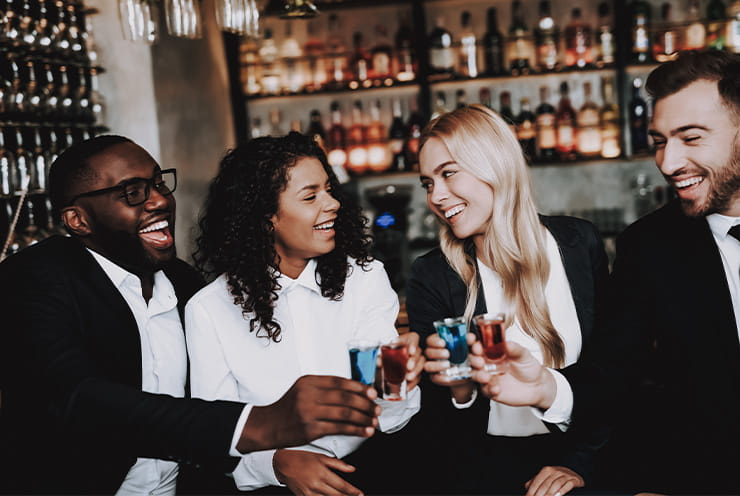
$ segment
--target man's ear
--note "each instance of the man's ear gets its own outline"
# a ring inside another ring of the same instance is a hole
[[[91,229],[89,219],[86,211],[82,207],[76,206],[71,206],[64,209],[61,214],[62,221],[71,234],[82,237],[90,235]]]

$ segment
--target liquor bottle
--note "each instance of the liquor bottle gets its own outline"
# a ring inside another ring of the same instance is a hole
[[[58,112],[60,117],[65,120],[70,120],[74,118],[73,113],[74,101],[69,81],[69,77],[67,72],[67,68],[64,64],[59,67],[58,106]]]
[[[281,44],[279,52],[283,62],[282,79],[280,84],[283,91],[290,93],[297,93],[301,91],[305,84],[305,71],[301,66],[303,51],[300,45],[292,33],[292,23],[289,21],[285,21],[285,36]]]
[[[698,0],[689,0],[688,21],[689,22],[686,28],[685,37],[685,48],[690,50],[693,49],[701,49],[705,47],[706,43],[706,29],[700,18]]]
[[[32,61],[27,61],[27,87],[26,94],[27,96],[26,119],[31,120],[39,120],[43,114],[46,104],[44,88],[39,85],[37,78],[37,65]]]
[[[21,230],[17,240],[22,248],[31,246],[47,237],[46,232],[37,225],[35,213],[35,206],[32,199],[28,198],[25,204],[25,224]]]
[[[576,159],[576,141],[575,137],[576,115],[575,111],[572,106],[568,94],[569,90],[567,82],[562,82],[560,86],[560,92],[561,98],[558,104],[556,115],[556,121],[557,143],[556,150],[561,161],[571,161]]]
[[[647,132],[648,128],[648,110],[646,101],[641,97],[640,92],[643,83],[641,78],[634,78],[633,83],[632,98],[629,105],[629,115],[630,137],[632,148],[632,154],[645,153],[649,151],[648,136]]]
[[[613,86],[611,80],[607,78],[602,78],[602,97],[604,103],[599,112],[599,116],[601,131],[601,140],[602,144],[601,151],[602,158],[618,158],[621,154],[621,148],[619,114],[619,109],[615,103]]]
[[[250,96],[259,94],[261,91],[259,69],[259,60],[258,47],[255,39],[251,37],[247,37],[240,45],[240,65],[241,69],[240,73],[243,90],[245,94]]]
[[[49,168],[51,164],[48,154],[43,145],[39,128],[34,128],[34,145],[32,153],[32,166],[34,170],[33,176],[35,176],[37,189],[39,191],[46,191]]]
[[[20,26],[21,20],[21,9],[20,0],[7,0],[4,14],[5,20],[3,27],[3,34],[2,38],[7,41],[10,46],[14,46],[18,45],[21,38],[21,30]]]
[[[537,66],[540,71],[551,71],[556,69],[558,65],[558,54],[557,50],[558,42],[558,33],[551,13],[549,0],[542,0],[539,5],[539,18],[535,34],[535,38],[537,58]]]
[[[513,75],[524,75],[529,73],[531,69],[530,61],[533,50],[533,44],[529,37],[529,33],[525,23],[522,5],[520,0],[512,0],[512,21],[509,30],[508,52],[509,66]]]
[[[492,108],[491,92],[490,92],[489,88],[483,87],[479,91],[479,103],[489,108]]]
[[[90,123],[93,118],[90,97],[90,91],[88,87],[86,70],[83,66],[79,66],[78,69],[77,86],[74,92],[74,96],[73,113],[76,120]]]
[[[417,70],[416,65],[416,60],[414,52],[413,33],[406,16],[402,16],[398,30],[395,36],[395,60],[397,67],[395,72],[397,81],[411,81],[415,79]]]
[[[347,134],[347,169],[354,174],[358,175],[364,173],[368,167],[368,156],[366,142],[366,127],[364,123],[364,119],[361,101],[358,100],[354,102],[352,109],[352,123]]]
[[[314,141],[318,143],[320,147],[326,151],[326,133],[324,128],[319,110],[315,109],[310,112],[309,126],[306,134],[312,137]]]
[[[516,132],[515,118],[512,110],[511,95],[509,91],[502,91],[499,96],[500,105],[499,110],[499,114],[504,120],[507,124],[515,136]]]
[[[63,226],[60,220],[55,218],[52,212],[52,207],[50,198],[47,196],[45,199],[44,204],[46,216],[46,221],[47,219],[45,230],[47,235],[57,235],[66,236],[67,234],[66,230]]]
[[[327,160],[332,167],[334,171],[338,176],[337,171],[342,171],[343,176],[347,176],[345,168],[347,159],[346,146],[346,133],[342,121],[341,111],[338,102],[334,101],[330,104],[331,118],[331,125],[328,131],[327,138]]]
[[[434,79],[442,79],[451,77],[454,69],[454,58],[452,46],[452,37],[449,31],[444,28],[444,18],[438,15],[435,28],[429,33],[428,42],[430,47],[429,52],[429,58],[430,74],[434,76]]]
[[[11,69],[11,86],[6,105],[6,111],[10,119],[23,120],[25,116],[26,96],[25,86],[22,81],[20,73],[20,68],[15,59],[12,59],[10,63]]]
[[[266,28],[264,32],[264,36],[259,51],[259,57],[262,63],[262,72],[260,81],[260,85],[264,94],[272,95],[276,95],[280,93],[281,72],[277,62],[278,56],[278,48],[272,36],[272,29]]]
[[[658,62],[663,62],[675,59],[680,49],[679,30],[670,24],[671,20],[671,5],[668,1],[662,4],[661,10],[663,25],[656,33],[655,41],[653,45],[654,57]]]
[[[273,107],[269,111],[269,128],[267,134],[269,136],[276,137],[280,137],[286,134],[282,126],[281,118],[281,114],[278,108]]]
[[[5,135],[4,130],[0,128],[0,197],[9,197],[15,194],[18,189],[16,183],[18,180],[14,157],[12,153],[5,147]]]
[[[539,160],[543,162],[550,162],[556,160],[557,133],[556,132],[556,113],[555,108],[549,103],[550,95],[550,88],[546,86],[540,88],[540,103],[536,109],[536,137]]]
[[[504,43],[503,36],[498,29],[497,16],[497,11],[495,7],[490,7],[487,11],[487,31],[482,40],[484,59],[485,74],[488,76],[496,76],[505,73],[504,58]]]
[[[632,57],[632,61],[636,63],[645,63],[650,61],[651,49],[650,36],[651,14],[651,8],[649,3],[645,0],[633,0],[630,5],[632,24],[631,33],[632,31],[632,45],[631,49]]]
[[[98,63],[98,47],[95,39],[92,21],[92,16],[82,13],[83,23],[81,34],[84,46],[84,52],[88,61],[92,66]],[[40,27],[38,32],[41,32]],[[80,7],[81,3],[77,6]]]
[[[590,26],[581,20],[581,8],[572,8],[572,20],[567,26],[565,30],[566,53],[565,60],[566,66],[573,67],[583,68],[593,62],[593,56],[591,48],[592,40],[592,35]]]
[[[380,119],[380,100],[375,100],[370,107],[370,121],[366,130],[367,156],[367,165],[371,172],[383,172],[387,170],[391,167],[393,157],[390,151],[388,140],[388,134],[386,128],[382,123]]]
[[[615,54],[616,50],[614,37],[609,14],[609,4],[606,2],[601,2],[598,7],[599,19],[599,25],[597,34],[598,54],[596,63],[598,67],[613,64],[615,60]]]
[[[719,50],[723,50],[726,44],[724,28],[725,12],[725,7],[722,0],[710,0],[707,6],[707,47]]]
[[[530,161],[534,161],[536,157],[536,134],[535,123],[536,119],[530,108],[530,103],[528,98],[522,98],[520,112],[516,119],[516,132],[517,138],[521,146],[526,158]]]
[[[324,42],[315,33],[316,26],[314,21],[310,21],[307,26],[307,40],[304,45],[303,51],[307,59],[308,68],[306,76],[306,84],[305,89],[310,92],[320,90],[326,84],[327,76],[325,62],[325,49]]]
[[[20,38],[26,46],[35,46],[37,33],[35,27],[35,22],[33,21],[33,17],[31,13],[31,2],[27,1],[22,1],[22,5],[20,15]]]
[[[446,94],[442,91],[438,91],[435,95],[435,103],[433,108],[432,113],[431,119],[434,119],[448,112],[446,101]]]
[[[366,88],[372,86],[372,82],[370,79],[370,73],[371,61],[369,53],[365,49],[363,45],[363,36],[361,32],[355,32],[353,35],[353,55],[350,61],[350,68],[352,75],[352,80],[350,83],[350,88],[355,89],[361,86]]]
[[[371,72],[370,70],[371,79],[375,80],[379,84],[389,85],[392,84],[392,52],[392,48],[388,36],[387,28],[379,24],[375,26],[376,42],[371,51]]]
[[[728,49],[735,53],[740,53],[740,0],[735,0],[728,9],[728,16],[730,19],[727,25],[727,45]]]
[[[48,52],[51,45],[53,36],[52,25],[49,19],[49,14],[46,1],[38,1],[38,10],[36,18],[36,44],[42,52]]]
[[[467,105],[467,97],[464,89],[458,89],[455,93],[455,108],[458,109],[463,107]]]
[[[592,158],[600,155],[602,147],[599,109],[592,99],[592,92],[591,83],[587,81],[583,83],[584,97],[584,103],[578,111],[576,117],[577,130],[576,131],[576,146],[578,155],[584,158]]]
[[[392,115],[393,117],[389,132],[389,141],[388,145],[392,156],[392,164],[391,169],[397,171],[407,171],[407,166],[406,159],[404,153],[404,144],[406,140],[406,127],[403,121],[402,114],[401,102],[399,98],[393,98],[392,103]]]
[[[418,111],[416,98],[412,97],[409,101],[409,118],[406,125],[406,134],[407,138],[404,147],[404,153],[406,160],[407,170],[418,171],[419,169],[418,161],[419,139],[423,128],[426,122]]]
[[[58,138],[55,130],[53,128],[48,131],[49,139],[48,148],[47,148],[49,155],[49,163],[53,164],[60,154]]]
[[[57,86],[54,73],[50,64],[44,64],[43,86],[46,88],[47,102],[46,108],[43,117],[50,120],[56,120],[60,119],[59,111],[60,105],[60,100],[57,91]]]
[[[332,13],[329,17],[328,26],[328,31],[327,52],[329,60],[328,67],[329,74],[327,79],[329,88],[335,90],[344,88],[350,78],[347,67],[348,67],[346,49],[341,38],[341,29],[339,25],[339,20],[337,15]]]
[[[261,137],[264,135],[262,129],[262,119],[259,117],[254,117],[251,124],[250,129],[250,139],[253,139]]]
[[[462,76],[468,78],[474,78],[478,76],[477,49],[477,43],[475,34],[472,29],[471,22],[471,14],[467,11],[463,11],[461,15],[461,28],[459,54],[458,73]]]
[[[99,90],[98,75],[97,69],[94,67],[89,68],[90,82],[90,107],[92,115],[92,120],[91,122],[97,125],[102,125],[106,123],[106,112],[107,108],[104,96]]]
[[[302,124],[300,120],[301,119],[292,119],[290,123],[290,127],[289,131],[292,132],[302,133]]]
[[[65,57],[68,55],[70,48],[69,27],[66,16],[65,8],[63,0],[55,0],[54,2],[56,14],[55,17],[56,21],[52,26],[53,35],[52,40],[52,50],[58,55]]]
[[[82,36],[82,30],[77,15],[75,3],[70,2],[66,6],[67,21],[68,25],[67,30],[69,42],[70,57],[79,61],[84,61],[86,57],[84,40]]]
[[[33,162],[31,157],[24,145],[22,130],[20,127],[15,127],[15,155],[16,175],[17,179],[16,186],[16,193],[21,193],[26,186],[29,191],[37,191],[39,188],[36,174],[33,166]]]

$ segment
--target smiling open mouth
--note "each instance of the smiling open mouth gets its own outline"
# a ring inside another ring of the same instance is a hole
[[[678,189],[682,189],[701,183],[704,179],[704,177],[695,176],[697,177],[693,177],[680,181],[674,182],[674,186]]]
[[[140,238],[146,243],[152,246],[156,249],[168,249],[173,245],[174,239],[169,228],[169,222],[166,220],[162,220],[148,225],[140,230],[138,233]]]
[[[444,212],[445,219],[449,219],[459,214],[460,213],[466,208],[465,205],[460,204],[460,205],[455,206]]]
[[[327,231],[334,228],[334,222],[333,220],[331,221],[325,222],[321,224],[316,225],[312,228],[315,230],[322,231]]]

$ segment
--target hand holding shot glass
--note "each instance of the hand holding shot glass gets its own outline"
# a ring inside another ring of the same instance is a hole
[[[349,357],[352,380],[355,380],[367,385],[371,385],[375,383],[377,364],[377,359],[379,348],[379,343],[374,341],[354,340],[350,340],[348,344]]]
[[[497,312],[478,315],[473,318],[473,329],[476,336],[482,347],[485,359],[485,363],[484,370],[492,374],[505,374],[506,356],[505,331],[504,325],[506,318],[504,313]]]
[[[381,347],[382,374],[383,380],[383,399],[394,401],[399,401],[407,399],[407,390],[408,386],[406,378],[408,370],[408,364],[410,356],[408,343],[398,339],[395,339],[389,343],[385,344]]]
[[[455,318],[446,318],[433,323],[438,335],[444,342],[449,355],[448,359],[450,366],[438,373],[448,381],[460,381],[470,379],[472,370],[468,360],[467,326],[463,317],[457,317]]]

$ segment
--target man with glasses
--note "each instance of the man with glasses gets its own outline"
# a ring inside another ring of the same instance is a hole
[[[26,493],[51,492],[139,494],[174,494],[178,463],[211,465],[222,473],[233,471],[238,454],[300,444],[330,434],[371,436],[377,423],[376,393],[359,383],[336,377],[303,376],[278,402],[264,407],[186,399],[188,365],[181,313],[189,297],[203,285],[195,270],[176,258],[174,238],[176,170],[162,169],[145,150],[122,136],[100,136],[72,146],[55,161],[50,172],[50,195],[54,212],[60,216],[71,237],[53,237],[24,250],[0,264],[0,387],[4,394],[0,422],[0,492]]]

